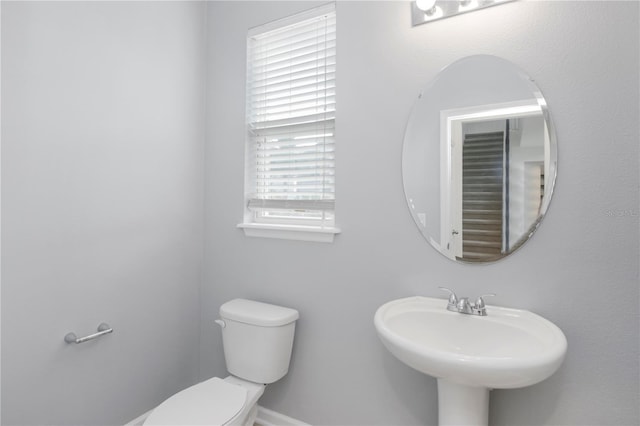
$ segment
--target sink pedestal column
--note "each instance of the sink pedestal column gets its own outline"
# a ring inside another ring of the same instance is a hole
[[[438,379],[438,408],[439,426],[488,426],[489,400],[489,394],[490,390],[488,388],[467,386],[455,383],[442,379]]]

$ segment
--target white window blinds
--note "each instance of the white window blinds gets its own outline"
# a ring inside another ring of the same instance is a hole
[[[284,20],[251,30],[248,36],[247,67],[247,114],[246,203],[253,222],[301,224],[323,227],[333,225],[335,183],[334,179],[336,31],[335,5],[331,4]]]

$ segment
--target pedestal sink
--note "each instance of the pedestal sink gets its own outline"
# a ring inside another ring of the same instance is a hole
[[[551,322],[529,311],[493,306],[486,306],[487,316],[466,315],[447,310],[447,300],[417,296],[395,300],[382,305],[375,314],[374,323],[379,336],[386,348],[397,358],[414,369],[438,379],[439,425],[488,425],[489,391],[494,388],[503,389],[525,387],[539,382],[551,376],[561,365],[567,350],[567,341],[562,331]]]

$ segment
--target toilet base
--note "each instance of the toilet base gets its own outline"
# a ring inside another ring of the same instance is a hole
[[[245,421],[243,425],[244,426],[252,426],[254,425],[257,418],[258,408],[257,404],[256,402],[250,411],[249,415]]]
[[[232,419],[226,424],[236,426],[253,426],[257,417],[257,410],[258,412],[257,402],[264,392],[266,385],[251,382],[232,376],[228,376],[223,380],[226,382],[243,387],[247,392],[247,397],[243,409]]]

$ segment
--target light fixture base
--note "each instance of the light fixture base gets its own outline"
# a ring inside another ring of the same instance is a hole
[[[517,0],[436,0],[432,8],[426,11],[419,8],[416,1],[411,1],[411,6],[412,26],[415,26],[454,16],[490,7],[512,2]]]

